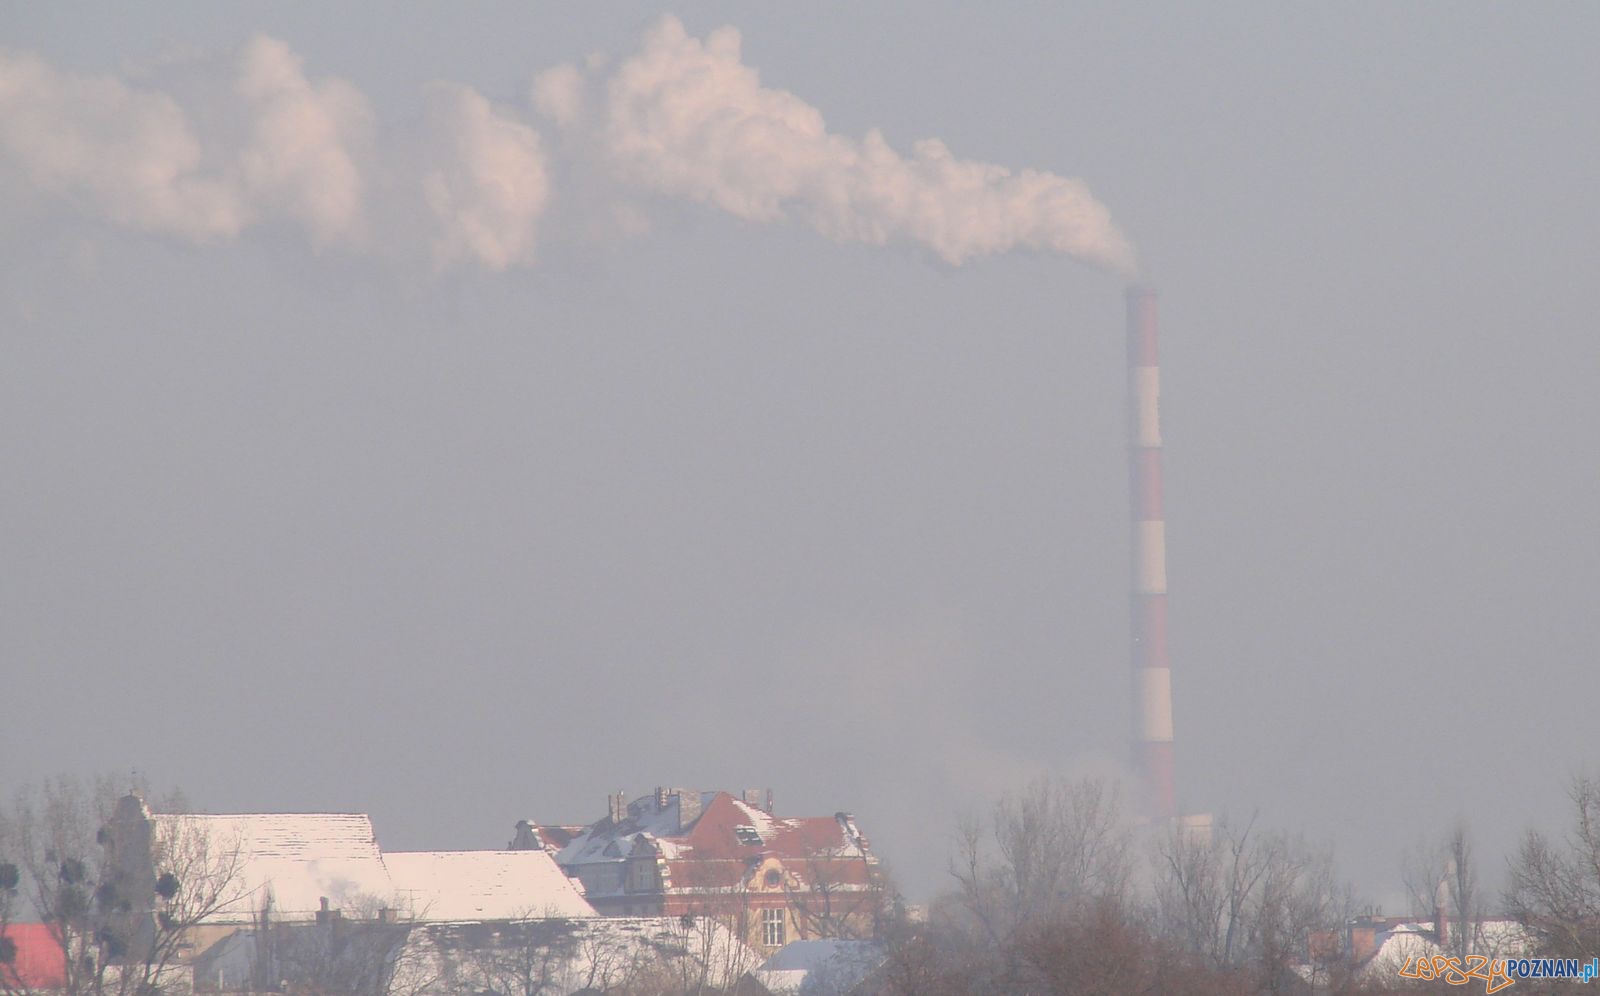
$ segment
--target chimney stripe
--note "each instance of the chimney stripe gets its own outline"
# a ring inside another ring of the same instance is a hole
[[[1135,744],[1134,758],[1136,766],[1145,780],[1158,807],[1166,806],[1169,811],[1158,811],[1156,815],[1171,819],[1176,817],[1174,764],[1173,743],[1169,741],[1140,741]]]
[[[1162,594],[1136,594],[1132,595],[1131,634],[1134,668],[1168,667],[1166,595]]]
[[[1146,667],[1135,669],[1138,700],[1141,707],[1137,719],[1138,740],[1146,741],[1171,741],[1173,737],[1171,706],[1170,669],[1163,667]]]
[[[1150,794],[1154,815],[1164,818],[1177,816],[1174,769],[1171,677],[1166,626],[1167,583],[1162,489],[1157,317],[1154,292],[1137,286],[1128,291],[1129,416],[1128,420],[1132,580],[1130,656],[1133,697],[1134,760]]]
[[[1138,366],[1130,369],[1130,389],[1134,430],[1133,446],[1157,448],[1162,445],[1159,426],[1159,405],[1160,383],[1159,368],[1154,366]]]
[[[1133,448],[1130,453],[1130,492],[1133,502],[1133,516],[1135,521],[1154,521],[1163,519],[1162,504],[1162,467],[1160,450],[1152,448]]]
[[[1142,594],[1165,594],[1167,589],[1164,536],[1164,521],[1135,521],[1134,526],[1135,570],[1135,592]]]

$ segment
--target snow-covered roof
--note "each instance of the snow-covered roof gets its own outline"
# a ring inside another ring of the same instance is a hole
[[[607,820],[585,829],[558,852],[556,860],[564,866],[626,860],[637,840],[644,837],[668,859],[678,856],[685,849],[680,842],[690,828],[680,830],[680,796],[675,793],[668,797],[665,806],[656,806],[656,796],[642,796],[629,804],[627,819],[620,824],[614,824]],[[699,792],[701,814],[717,796],[718,792]]]
[[[1361,978],[1377,981],[1392,981],[1410,960],[1450,954],[1438,943],[1432,920],[1398,924],[1380,934],[1378,947],[1361,969]],[[1473,952],[1494,957],[1524,957],[1532,950],[1534,939],[1520,923],[1512,919],[1494,918],[1474,922],[1471,926],[1474,935],[1469,945]],[[1448,930],[1461,930],[1459,923],[1448,923]]]
[[[368,896],[383,901],[393,892],[369,816],[361,814],[233,814],[229,815],[159,814],[153,817],[157,837],[175,847],[204,846],[208,865],[231,869],[225,904],[213,922],[248,923],[270,897],[274,918],[287,920],[312,919],[324,896],[335,909]]]
[[[395,987],[418,996],[504,988],[506,975],[522,985],[530,968],[536,972],[540,992],[563,996],[579,992],[610,991],[665,971],[702,982],[711,990],[729,989],[759,958],[724,925],[711,917],[609,917],[568,920],[555,919],[494,924],[431,924],[414,927],[396,961]]]
[[[628,805],[626,818],[619,823],[606,819],[593,824],[558,852],[556,861],[566,869],[596,863],[625,861],[640,841],[649,845],[668,861],[680,859],[744,857],[764,849],[794,857],[821,855],[842,858],[869,858],[866,841],[849,816],[780,818],[721,791],[696,792],[700,799],[699,815],[686,827],[680,828],[680,795],[674,794],[662,801],[655,795],[640,796]]]
[[[545,850],[501,851],[393,852],[383,855],[402,916],[426,922],[458,921],[539,917],[595,917],[595,911],[581,895],[575,882],[567,877]]]
[[[871,941],[836,939],[797,940],[782,947],[750,974],[775,996],[843,996],[858,985],[884,962],[883,948]]]
[[[162,815],[153,816],[156,836],[172,847],[204,850],[207,864],[229,878],[222,908],[211,923],[250,923],[270,900],[272,919],[291,922],[314,919],[325,897],[331,909],[369,915],[386,906],[408,920],[451,921],[549,916],[592,917],[597,913],[545,851],[380,852],[370,818],[361,814],[282,814]]]

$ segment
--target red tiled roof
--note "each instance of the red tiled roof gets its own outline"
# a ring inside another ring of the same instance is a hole
[[[566,846],[575,837],[587,830],[587,826],[577,825],[549,825],[539,824],[536,828],[542,840],[547,846],[559,849]]]
[[[822,852],[850,847],[851,843],[835,817],[774,818],[735,799],[731,794],[723,792],[716,795],[686,836],[668,839],[680,840],[691,847],[693,856],[700,859],[748,858],[763,854],[770,854],[786,860],[802,860]],[[759,843],[742,843],[734,832],[737,826],[752,826],[762,839]]]
[[[677,832],[679,799],[674,797],[664,805],[658,797],[643,797],[630,804],[628,819],[614,823],[608,818],[591,826],[557,858],[571,875],[589,864],[624,861],[642,839],[654,840],[668,869],[669,892],[736,888],[759,862],[775,858],[802,888],[815,888],[814,875],[837,885],[869,886],[873,878],[869,865],[876,863],[851,819],[844,814],[820,817],[776,817],[723,791],[700,794],[704,807],[685,832]]]
[[[0,963],[0,988],[13,989],[59,989],[65,987],[65,958],[61,946],[45,924],[22,923],[8,925],[0,935],[16,946],[14,956],[9,964]]]

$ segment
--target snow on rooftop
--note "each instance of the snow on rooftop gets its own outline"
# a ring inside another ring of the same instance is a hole
[[[381,857],[370,818],[362,814],[233,814],[229,815],[159,814],[154,816],[156,836],[169,842],[204,842],[208,864],[233,868],[225,903],[214,922],[249,922],[270,898],[274,917],[286,920],[312,919],[325,897],[335,909],[367,897],[385,899],[392,891],[389,875]]]
[[[537,958],[539,991],[554,994],[606,991],[663,973],[675,976],[686,972],[716,991],[730,988],[759,958],[725,926],[710,917],[606,917],[572,920],[525,921],[497,926],[492,932],[471,924],[431,924],[414,928],[396,962],[395,985],[408,991],[439,991],[429,987],[445,982],[450,992],[479,991],[504,983],[499,970]]]
[[[779,818],[726,792],[700,791],[701,813],[687,830],[679,829],[679,795],[669,795],[662,806],[654,793],[631,801],[622,821],[600,820],[578,835],[556,854],[557,863],[568,869],[599,864],[624,862],[645,844],[666,860],[743,858],[751,847],[760,847],[793,857],[818,855],[836,858],[863,858],[874,862],[852,821],[829,817]]]
[[[672,860],[692,849],[680,839],[685,835],[679,826],[679,796],[672,794],[664,807],[657,807],[654,793],[636,799],[628,805],[628,817],[622,824],[613,826],[605,822],[586,828],[557,853],[556,860],[563,865],[588,864],[603,861],[625,861],[637,839],[645,838],[665,857]],[[717,792],[697,792],[701,799],[701,813],[709,806]]]
[[[167,841],[204,842],[210,866],[233,868],[223,908],[212,920],[217,923],[249,923],[270,899],[273,918],[284,921],[312,920],[326,897],[331,908],[370,915],[383,906],[423,922],[518,918],[532,916],[592,917],[597,914],[545,851],[380,852],[369,816],[358,814],[280,814],[164,815],[153,816],[157,835]]]
[[[238,842],[242,852],[255,856],[290,860],[375,859],[380,855],[375,832],[369,816],[362,814],[271,813],[267,814],[156,814],[158,829],[176,825],[185,825],[202,829],[213,842]]]
[[[780,824],[786,827],[798,825],[798,821],[789,820],[779,821],[766,812],[756,807],[751,806],[735,797],[732,804],[745,818],[750,826],[754,828],[763,841],[769,841],[776,835],[777,829]]]
[[[832,996],[848,992],[885,961],[882,948],[872,941],[834,939],[797,940],[782,947],[751,973],[770,992],[787,996]]]
[[[594,917],[595,911],[545,851],[520,851],[393,852],[383,856],[402,915],[425,922],[564,917]]]
[[[1377,949],[1360,971],[1364,979],[1387,981],[1394,979],[1407,962],[1419,958],[1429,958],[1448,953],[1437,941],[1432,920],[1398,924],[1379,934],[1381,940]],[[1496,918],[1473,922],[1472,929],[1474,935],[1469,945],[1473,952],[1494,957],[1525,957],[1533,950],[1534,937],[1520,924],[1513,920]],[[1461,930],[1460,923],[1449,923],[1449,930]]]

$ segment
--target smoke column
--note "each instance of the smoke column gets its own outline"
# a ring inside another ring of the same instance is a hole
[[[32,54],[0,51],[0,202],[14,200],[33,212],[64,208],[80,218],[201,247],[227,244],[256,228],[300,231],[311,249],[430,260],[436,269],[470,264],[496,271],[532,263],[536,228],[550,194],[546,162],[538,134],[515,113],[465,86],[436,82],[426,89],[423,126],[382,124],[366,96],[346,80],[308,76],[302,60],[281,40],[257,35],[229,56],[199,58],[172,68],[177,76],[194,78],[187,87],[164,88],[161,76],[135,80],[62,71]]]
[[[1168,820],[1177,816],[1174,765],[1170,669],[1167,638],[1167,596],[1159,403],[1158,331],[1155,293],[1147,287],[1135,286],[1127,291],[1127,326],[1129,382],[1129,459],[1132,532],[1131,657],[1133,692],[1134,761],[1156,817]]]
[[[569,229],[627,236],[647,228],[644,205],[656,197],[695,201],[749,222],[796,223],[836,242],[917,247],[952,265],[1018,250],[1065,255],[1128,278],[1136,271],[1133,247],[1083,181],[1056,173],[960,158],[935,137],[897,148],[876,128],[856,137],[829,130],[819,109],[790,92],[762,85],[757,69],[743,62],[739,30],[726,26],[696,38],[675,17],[657,19],[634,51],[614,61],[599,56],[539,73],[528,106],[554,126],[548,142],[517,107],[502,106],[469,87],[437,80],[426,87],[423,123],[384,121],[363,93],[343,78],[312,76],[286,42],[257,35],[229,56],[201,58],[128,77],[64,72],[34,55],[0,49],[0,207],[12,199],[32,213],[54,208],[121,229],[202,246],[226,244],[253,230],[298,230],[312,250],[429,260],[437,270],[470,265],[496,271],[532,264],[549,205],[565,202]]]
[[[1022,250],[1064,254],[1128,278],[1135,272],[1134,251],[1107,211],[1080,179],[959,158],[938,138],[912,142],[909,153],[898,151],[876,128],[857,138],[828,130],[820,110],[788,91],[762,86],[756,69],[742,61],[740,32],[728,25],[697,39],[674,17],[664,16],[648,31],[639,50],[610,69],[597,64],[585,71],[569,64],[546,71],[534,82],[533,103],[581,146],[602,160],[609,175],[625,189],[701,202],[751,222],[797,222],[836,242],[919,245],[953,266],[984,256]]]

